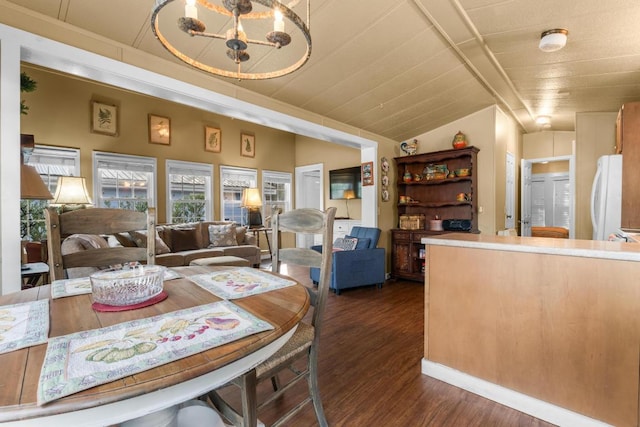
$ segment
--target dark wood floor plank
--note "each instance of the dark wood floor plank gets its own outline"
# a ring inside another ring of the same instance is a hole
[[[405,281],[387,282],[380,290],[374,286],[343,291],[339,296],[331,293],[328,300],[320,345],[319,380],[325,414],[330,426],[367,427],[377,426],[392,427],[417,427],[421,426],[444,427],[474,426],[483,427],[551,427],[552,425],[422,374],[420,365],[423,354],[424,290],[422,283]],[[305,384],[299,384],[290,391],[288,395],[259,414],[259,418],[268,425],[281,413],[296,403],[294,395],[306,393]],[[308,405],[304,411],[289,422],[292,427],[317,426],[312,405]],[[308,270],[293,267],[288,273],[309,287]],[[224,395],[237,404],[237,390],[228,389]],[[259,398],[269,392],[270,383],[266,382],[259,386]]]

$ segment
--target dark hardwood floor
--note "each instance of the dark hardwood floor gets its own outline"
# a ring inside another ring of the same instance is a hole
[[[325,415],[330,426],[383,426],[387,427],[442,426],[516,426],[547,427],[552,425],[540,420],[421,374],[420,362],[423,356],[423,331],[424,301],[423,284],[409,281],[388,281],[381,290],[373,286],[344,291],[338,296],[333,293],[329,295],[320,345],[319,380]],[[292,398],[285,397],[259,413],[259,418],[268,425],[277,418],[276,414],[293,406],[295,395],[306,391],[304,382],[289,391]],[[304,411],[289,422],[290,426],[301,427],[317,425],[313,407],[309,403]],[[308,269],[294,268],[288,274],[309,286]],[[269,391],[270,383],[266,381],[259,386],[259,397]],[[235,400],[237,389],[224,392],[228,399]]]

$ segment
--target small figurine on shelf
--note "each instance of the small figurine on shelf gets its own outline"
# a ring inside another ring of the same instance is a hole
[[[416,138],[411,141],[407,141],[401,142],[400,147],[403,152],[407,155],[412,155],[416,154],[418,146],[418,142]]]
[[[403,181],[406,183],[412,182],[413,178],[411,172],[406,169],[403,175]]]
[[[452,145],[454,149],[459,149],[463,148],[467,146],[467,143],[465,134],[460,131],[454,136],[453,142],[452,140]]]

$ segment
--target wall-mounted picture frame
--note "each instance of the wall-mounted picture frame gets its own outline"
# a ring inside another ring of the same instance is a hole
[[[152,114],[148,114],[149,142],[155,144],[170,145],[171,128],[170,127],[170,119],[167,117],[160,116]]]
[[[255,136],[245,133],[241,133],[241,148],[240,155],[246,157],[255,157]]]
[[[112,136],[118,136],[118,107],[115,105],[108,104],[97,101],[91,101],[91,132],[101,134]]]
[[[366,162],[361,164],[362,180],[362,184],[363,186],[367,186],[374,185],[374,179],[373,162]]]
[[[209,126],[205,126],[205,151],[210,152],[217,153],[221,153],[221,129]]]

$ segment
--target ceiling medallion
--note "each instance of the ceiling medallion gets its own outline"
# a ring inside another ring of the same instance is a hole
[[[215,75],[242,80],[258,80],[276,78],[292,73],[302,67],[308,60],[311,54],[311,38],[309,30],[310,0],[306,0],[306,24],[292,9],[302,0],[293,0],[285,5],[276,0],[221,0],[221,6],[207,0],[186,0],[184,16],[178,18],[177,27],[183,32],[193,37],[201,37],[224,40],[225,45],[220,44],[220,52],[231,60],[228,68],[220,68],[206,64],[182,52],[167,39],[160,29],[159,15],[162,9],[175,0],[156,0],[151,17],[151,25],[153,33],[160,42],[172,55],[191,66]],[[284,17],[301,31],[307,48],[295,62],[286,64],[272,71],[251,73],[242,71],[242,64],[250,60],[250,45],[257,45],[270,47],[276,50],[288,46],[292,40],[291,35],[285,31]],[[203,10],[227,17],[231,20],[232,25],[224,34],[208,33],[204,22],[198,18],[198,5]],[[242,24],[248,25],[257,20],[270,20],[273,19],[273,31],[266,32],[265,40],[249,40]],[[266,11],[253,12],[253,2],[268,8]],[[163,26],[167,25],[165,19]]]

